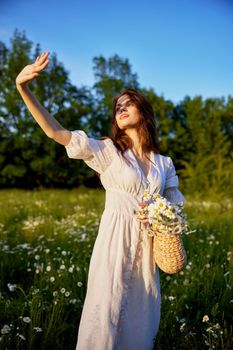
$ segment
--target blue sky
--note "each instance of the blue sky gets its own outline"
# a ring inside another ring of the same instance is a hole
[[[226,97],[233,94],[233,2],[229,0],[141,0],[117,1],[105,0],[69,1],[53,0],[45,2],[36,0],[0,0],[0,40],[9,45],[9,40],[13,33],[14,29],[25,30],[28,38],[35,43],[40,43],[43,51],[56,52],[59,59],[70,73],[71,81],[78,86],[84,85],[92,86],[94,82],[92,57],[102,54],[106,59],[115,54],[123,58],[128,58],[132,67],[132,71],[137,73],[141,87],[153,88],[157,94],[177,103],[187,95],[191,97],[202,94],[203,98],[212,97]]]

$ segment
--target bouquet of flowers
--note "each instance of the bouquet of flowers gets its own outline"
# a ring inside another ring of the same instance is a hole
[[[148,224],[147,234],[150,236],[154,236],[155,232],[158,232],[164,234],[183,234],[181,233],[189,234],[190,232],[188,228],[187,217],[183,210],[183,203],[178,203],[174,204],[170,202],[165,198],[158,193],[154,194],[150,194],[149,192],[145,192],[143,196],[143,200],[147,203],[146,207],[139,210],[135,211],[137,218],[147,220]]]
[[[183,211],[183,203],[173,204],[159,194],[151,194],[148,192],[144,192],[143,199],[147,205],[142,209],[135,211],[136,217],[147,223],[147,228],[146,233],[153,238],[153,254],[155,263],[159,266],[160,269],[167,273],[172,274],[179,272],[187,265],[187,257],[181,236],[182,232],[188,234],[192,231],[189,231],[185,213]]]

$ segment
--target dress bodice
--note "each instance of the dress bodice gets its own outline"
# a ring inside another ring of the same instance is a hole
[[[68,156],[75,159],[83,159],[87,165],[100,174],[100,179],[105,190],[112,189],[117,189],[133,195],[140,199],[146,189],[149,189],[150,193],[159,193],[162,195],[167,194],[167,200],[171,192],[173,201],[184,201],[184,197],[178,188],[178,177],[176,174],[175,168],[171,158],[151,151],[150,156],[151,163],[148,174],[146,177],[130,148],[123,153],[129,162],[125,160],[120,151],[116,148],[111,139],[98,140],[88,137],[84,131],[80,130],[74,130],[72,134],[69,144],[65,146]]]

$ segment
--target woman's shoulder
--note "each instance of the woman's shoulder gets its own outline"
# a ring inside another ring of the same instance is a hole
[[[167,156],[160,153],[155,153],[155,155],[159,162],[165,165],[169,165],[172,160],[170,156]]]
[[[104,136],[105,137],[101,137],[99,140],[99,141],[103,141],[106,145],[107,144],[111,146],[114,146],[114,142],[113,141],[110,137]]]

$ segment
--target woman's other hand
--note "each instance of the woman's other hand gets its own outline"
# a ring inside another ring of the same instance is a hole
[[[139,201],[138,203],[139,207],[140,205],[142,209],[146,207],[147,205],[148,207],[148,203],[147,202],[142,200],[143,201]]]
[[[49,63],[48,56],[49,56],[49,52],[43,52],[41,55],[36,58],[35,62],[29,65],[25,66],[16,78],[16,85],[18,89],[18,87],[22,87],[25,85],[30,81],[37,77],[41,71],[42,71],[46,68]]]
[[[143,216],[139,217],[137,215],[137,220],[138,220],[142,223],[143,223],[146,228],[147,228],[147,227],[149,223],[147,216],[141,217]],[[148,206],[148,203],[147,202],[142,200],[143,201],[139,201],[138,204],[141,208],[142,209],[143,209]]]

